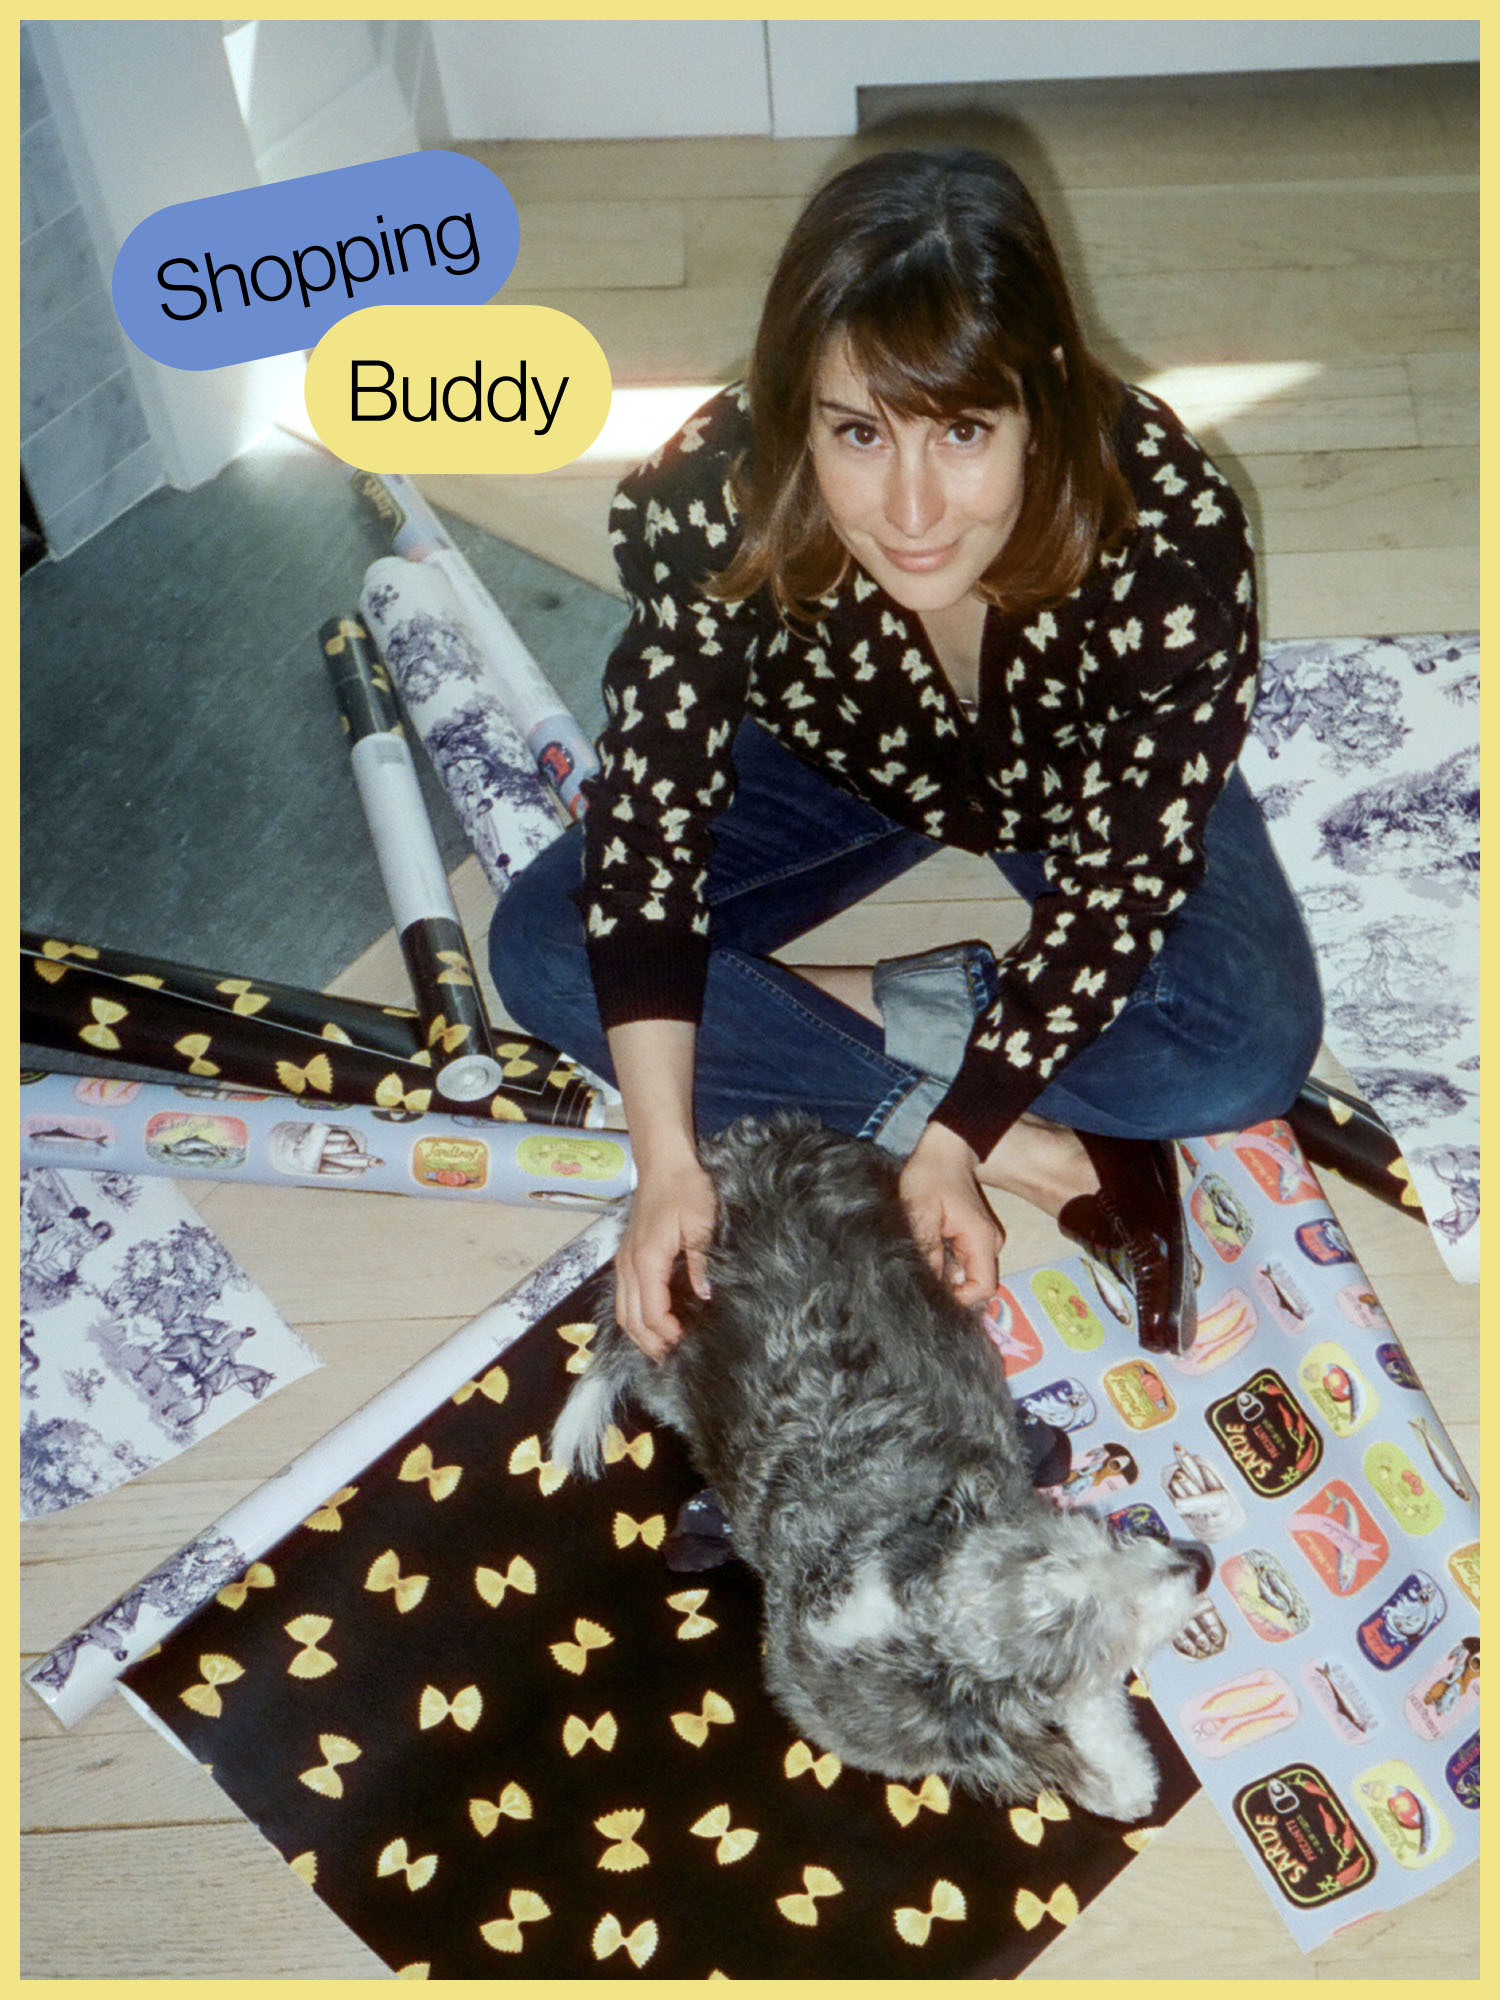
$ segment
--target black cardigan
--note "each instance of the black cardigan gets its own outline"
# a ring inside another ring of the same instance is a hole
[[[707,965],[710,923],[701,899],[713,820],[732,798],[734,729],[749,714],[797,755],[899,822],[968,852],[1041,851],[1050,889],[1037,899],[1025,937],[1003,957],[997,1001],[976,1023],[961,1071],[934,1115],[984,1155],[1034,1098],[1119,1012],[1203,869],[1202,828],[1238,755],[1255,697],[1258,643],[1253,555],[1244,512],[1228,484],[1165,404],[1136,388],[1126,390],[1115,447],[1138,506],[1138,526],[1124,550],[1101,556],[1081,586],[1049,610],[1014,618],[991,609],[983,632],[977,717],[970,719],[950,689],[917,615],[903,611],[853,560],[840,586],[816,604],[817,624],[788,630],[765,594],[731,605],[703,596],[702,581],[726,565],[737,535],[729,471],[749,439],[742,390],[717,395],[617,491],[611,538],[633,615],[606,668],[602,770],[589,789],[584,887],[579,890],[604,1026],[648,1018],[698,1019]]]

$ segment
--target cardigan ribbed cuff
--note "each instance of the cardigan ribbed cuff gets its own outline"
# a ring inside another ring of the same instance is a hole
[[[706,939],[679,934],[644,946],[638,929],[622,940],[613,935],[587,939],[589,961],[602,1025],[607,1030],[641,1020],[666,1019],[700,1021],[710,953]]]
[[[972,1048],[944,1096],[931,1113],[932,1119],[956,1133],[968,1143],[982,1162],[1037,1095],[1036,1081],[995,1056],[976,1055]]]

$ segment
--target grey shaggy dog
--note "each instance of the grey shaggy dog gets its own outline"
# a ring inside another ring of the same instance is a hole
[[[1096,1516],[1058,1511],[1037,1494],[1002,1362],[974,1312],[959,1306],[931,1271],[909,1232],[891,1155],[799,1118],[742,1121],[701,1149],[720,1204],[709,1260],[712,1300],[673,1287],[685,1335],[664,1363],[648,1361],[605,1311],[592,1362],[569,1396],[551,1440],[551,1457],[571,1470],[598,1474],[602,1437],[626,1394],[679,1433],[728,1512],[734,1547],[763,1583],[765,1681],[795,1729],[852,1767],[911,1782],[932,1773],[1002,1801],[1023,1802],[1050,1788],[1101,1815],[1131,1821],[1148,1813],[1158,1791],[1155,1764],[1134,1720],[1124,1674],[1190,1620],[1204,1575],[1199,1556],[1152,1540],[1117,1541]]]

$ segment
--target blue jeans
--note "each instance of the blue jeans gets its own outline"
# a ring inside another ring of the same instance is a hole
[[[695,1115],[700,1135],[717,1131],[739,1115],[798,1107],[847,1132],[872,1136],[924,1078],[923,1071],[886,1053],[882,1028],[819,991],[769,955],[937,852],[937,842],[905,828],[831,783],[747,720],[736,735],[737,793],[716,822],[706,895],[711,917],[709,969],[697,1044]],[[1207,824],[1205,873],[1119,1015],[1032,1103],[1033,1112],[1058,1124],[1121,1137],[1181,1137],[1236,1128],[1286,1111],[1307,1076],[1321,1038],[1321,1000],[1311,945],[1254,801],[1236,769]],[[581,878],[582,828],[574,825],[511,883],[496,909],[490,933],[491,970],[506,1009],[518,1024],[609,1078],[614,1076],[588,967],[583,921],[572,895]],[[1031,900],[1045,887],[1041,855],[1005,853],[993,859],[1015,889]]]

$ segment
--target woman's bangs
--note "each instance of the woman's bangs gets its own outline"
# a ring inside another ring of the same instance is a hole
[[[839,329],[847,344],[849,358],[876,403],[897,415],[947,421],[966,410],[1021,408],[1023,397],[1019,376],[1003,356],[995,329],[978,315],[973,305],[951,283],[936,287],[893,289],[883,299],[870,301]]]

